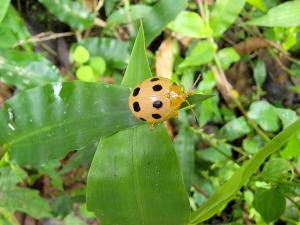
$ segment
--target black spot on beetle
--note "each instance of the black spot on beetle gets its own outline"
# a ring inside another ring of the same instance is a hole
[[[160,79],[158,78],[152,78],[150,81],[152,82],[157,81]]]
[[[152,114],[152,117],[155,119],[160,119],[162,117],[158,114]]]
[[[138,87],[134,89],[133,94],[134,97],[138,95],[140,90],[140,88]]]
[[[158,84],[156,85],[155,85],[151,88],[155,91],[159,91],[162,90],[162,86]]]
[[[159,100],[157,100],[153,102],[153,107],[158,109],[162,107],[163,105],[163,103]]]
[[[134,102],[133,105],[134,110],[135,112],[139,112],[140,110],[140,106],[138,102]]]
[[[141,117],[140,116],[140,120],[145,121],[147,120],[143,118]]]

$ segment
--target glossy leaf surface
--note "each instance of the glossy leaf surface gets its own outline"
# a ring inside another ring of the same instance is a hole
[[[102,139],[95,155],[89,175],[87,200],[89,208],[94,210],[104,225],[112,225],[118,224],[127,225],[138,225],[142,224],[147,225],[159,224],[170,225],[185,225],[189,217],[189,208],[188,199],[185,191],[181,174],[172,142],[168,136],[163,126],[160,126],[153,131],[146,125],[140,127],[124,130],[112,136]]]
[[[198,208],[192,215],[189,224],[197,224],[202,222],[210,218],[217,213],[223,209],[223,207],[227,205],[229,201],[233,199],[243,185],[245,185],[249,179],[259,168],[269,155],[279,150],[288,140],[292,135],[300,129],[300,119],[286,129],[281,132],[276,136],[274,137],[272,141],[267,144],[257,153],[249,160],[244,163],[242,167],[237,170],[228,181],[223,184],[209,199],[209,200]]]
[[[176,2],[174,5],[174,0],[160,0],[154,5],[147,15],[143,18],[143,22],[145,33],[146,45],[148,45],[152,42],[154,38],[160,34],[162,30],[166,27],[168,23],[175,19],[178,14],[183,10],[184,10],[187,5],[187,0],[176,0]]]
[[[88,11],[87,9],[80,5],[80,3],[75,1],[69,0],[39,0],[51,13],[58,17],[61,21],[66,23],[72,27],[72,28],[80,30],[83,30],[90,27],[94,24],[94,21],[95,15]]]
[[[19,89],[23,89],[30,88],[43,85],[52,82],[57,82],[61,80],[61,75],[57,68],[52,63],[42,56],[40,55],[23,52],[15,50],[0,50],[0,80],[5,83],[15,85]]]
[[[102,136],[106,136],[126,128],[140,124],[132,115],[128,107],[128,101],[129,89],[121,86],[95,83],[87,83],[76,81],[72,82],[51,84],[23,92],[9,100],[5,103],[4,107],[0,112],[0,144],[5,145],[10,151],[11,157],[20,164],[35,165],[44,164],[50,159],[58,159],[64,156],[68,151],[82,148],[97,140]]]

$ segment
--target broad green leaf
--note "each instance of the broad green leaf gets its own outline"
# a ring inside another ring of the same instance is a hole
[[[90,27],[94,24],[95,14],[93,14],[85,8],[81,6],[79,2],[70,0],[39,0],[49,11],[57,17],[63,22],[67,23],[69,25],[73,28],[78,30],[82,30],[86,29]]]
[[[176,0],[176,2],[174,5],[174,0],[159,0],[152,8],[150,12],[143,18],[143,22],[145,33],[145,38],[147,47],[152,41],[153,41],[155,37],[159,35],[167,25],[170,22],[175,19],[178,14],[187,7],[187,0]]]
[[[239,138],[247,134],[251,131],[251,129],[247,123],[246,119],[244,117],[241,117],[234,119],[226,124],[220,129],[220,133],[219,134],[220,138],[223,138],[231,141]]]
[[[254,78],[256,83],[257,83],[261,88],[266,78],[266,67],[264,61],[260,60],[258,60],[255,65],[254,69],[253,73],[254,71]]]
[[[194,172],[195,164],[195,139],[192,132],[187,129],[189,128],[185,127],[182,127],[179,132],[175,139],[175,148],[177,155],[181,168],[183,174],[186,191],[189,193],[192,183],[192,176]]]
[[[217,161],[225,161],[227,160],[231,157],[232,153],[230,146],[225,144],[220,144],[214,147],[211,147],[197,151],[197,158],[200,158],[206,161],[213,163]]]
[[[87,197],[88,209],[94,211],[103,224],[110,225],[120,224],[125,225],[151,225],[155,224],[172,225],[185,225],[189,218],[189,206],[187,194],[184,187],[181,173],[175,151],[171,140],[162,125],[153,130],[149,129],[148,124],[137,128],[124,130],[112,136],[108,137],[102,139],[92,163],[88,178]]]
[[[12,5],[9,5],[8,9],[4,18],[0,26],[0,48],[9,48],[13,46],[19,41],[28,39],[30,36],[29,32],[26,27],[24,22]],[[26,49],[29,45],[25,45]]]
[[[120,8],[110,15],[106,22],[107,22],[107,26],[115,26],[121,24],[125,24],[129,22],[128,20],[127,13],[125,9],[126,8]],[[136,4],[138,5],[134,5],[130,6],[130,9],[128,13],[129,13],[131,21],[134,21],[144,17],[147,14],[151,11],[151,7],[146,5],[140,4]]]
[[[224,48],[219,51],[218,50],[217,56],[220,62],[223,69],[226,70],[230,67],[231,64],[240,60],[240,56],[236,51],[234,48],[228,47],[229,48]]]
[[[212,10],[210,20],[210,25],[213,31],[213,36],[218,37],[220,37],[230,26],[236,19],[243,8],[246,2],[246,0],[217,0]]]
[[[212,43],[209,41],[200,41],[192,48],[190,52],[179,66],[180,68],[193,67],[198,66],[209,63],[213,58],[214,56],[216,46]]]
[[[134,87],[136,85],[140,83],[149,77],[153,76],[152,75],[146,54],[145,43],[144,35],[143,26],[141,25],[134,44],[131,55],[129,64],[128,64],[124,77],[122,81],[122,85],[130,87]]]
[[[270,182],[278,183],[278,182],[287,180],[290,176],[289,172],[293,169],[289,162],[281,158],[272,158],[266,163],[261,174],[262,178],[267,181]]]
[[[242,186],[246,184],[249,179],[259,168],[269,155],[277,151],[285,144],[292,135],[296,132],[300,130],[300,120],[298,120],[273,138],[272,141],[267,144],[257,153],[248,161],[244,162],[243,166],[236,171],[229,180],[222,185],[208,200],[208,201],[199,207],[191,216],[189,224],[194,225],[202,222],[210,218],[214,215],[222,210],[235,196],[239,191]]]
[[[5,16],[6,13],[10,4],[10,0],[2,0],[0,3],[0,25],[2,21]]]
[[[20,164],[33,165],[45,164],[48,160],[61,158],[70,150],[80,149],[92,143],[101,137],[109,135],[123,129],[140,124],[132,115],[129,109],[128,104],[129,89],[121,86],[96,83],[86,83],[78,81],[52,84],[22,92],[6,102],[3,108],[0,112],[0,145],[4,145],[9,149],[12,159]]]
[[[247,0],[247,3],[255,7],[264,12],[267,11],[267,7],[264,2],[264,0]]]
[[[285,198],[283,194],[277,189],[274,188],[268,189],[259,188],[256,192],[254,198],[254,202],[253,204],[255,209],[257,210],[267,223],[269,223],[279,218],[283,213],[285,209],[286,205]]]
[[[274,109],[278,116],[282,122],[284,128],[288,127],[290,125],[294,122],[297,121],[298,117],[296,112],[290,109],[280,108],[278,108],[274,107]]]
[[[57,68],[52,63],[42,56],[40,55],[14,50],[7,50],[0,49],[0,81],[6,83],[15,85],[17,88],[22,89],[31,88],[37,86],[41,86],[48,83],[61,81],[61,75]]]
[[[189,37],[200,38],[206,37],[212,34],[212,32],[210,28],[206,26],[204,21],[200,16],[200,15],[194,12],[188,11],[183,11],[177,16],[175,20],[170,23],[169,23],[167,27],[173,31]]]
[[[296,0],[294,1],[289,1],[281,4],[269,10],[267,14],[261,17],[253,19],[247,22],[247,24],[259,26],[278,27],[288,27],[299,26],[300,24],[300,1]]]
[[[279,128],[279,118],[272,105],[265,101],[256,101],[258,102],[253,102],[250,107],[250,109],[248,113],[248,116],[252,119],[261,127],[265,130],[268,131],[274,132],[278,130]]]
[[[129,58],[128,43],[116,39],[110,38],[105,38],[91,37],[93,38],[88,38],[81,41],[77,44],[76,43],[73,47],[75,50],[76,46],[81,45],[85,47],[88,51],[92,57],[100,56],[101,57],[106,61],[108,67],[111,68],[124,68]]]

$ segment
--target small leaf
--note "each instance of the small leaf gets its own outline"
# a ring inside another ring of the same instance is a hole
[[[205,24],[202,18],[197,13],[189,11],[183,11],[177,16],[175,20],[170,23],[169,23],[167,27],[173,31],[189,37],[200,38],[206,37],[211,35],[212,33],[211,29],[205,25]]]
[[[268,11],[267,10],[267,7],[264,2],[264,0],[247,0],[247,3],[255,7],[264,12]]]
[[[56,67],[49,61],[45,58],[43,56],[31,53],[23,52],[15,50],[0,50],[0,80],[5,83],[12,84],[16,86],[20,89],[31,88],[37,86],[41,86],[48,83],[53,82],[61,81],[61,75]]]
[[[292,167],[286,160],[279,158],[272,158],[266,163],[261,174],[262,178],[267,181],[269,182],[278,183],[278,182],[287,180],[290,176],[289,173],[292,169]]]
[[[217,0],[212,10],[210,20],[210,25],[213,30],[213,36],[218,37],[220,37],[229,27],[236,19],[243,8],[246,2],[246,0]]]
[[[247,24],[259,26],[278,27],[290,27],[299,26],[300,24],[300,1],[296,0],[294,1],[289,1],[281,4],[269,10],[267,14],[261,17],[253,19],[247,22]]]
[[[154,5],[147,15],[143,18],[143,22],[145,33],[146,46],[147,45],[148,45],[153,41],[155,37],[159,35],[167,25],[170,22],[175,19],[178,14],[187,7],[187,0],[176,0],[176,4],[174,4],[174,0],[160,0]]]
[[[285,148],[281,152],[281,156],[286,159],[290,159],[299,157],[300,155],[300,132],[298,132],[292,136],[289,140]]]
[[[85,8],[78,3],[78,2],[70,0],[39,0],[51,13],[58,17],[61,21],[66,23],[72,27],[73,28],[79,30],[83,30],[88,28],[92,26],[94,23],[95,14],[93,14]]]
[[[230,66],[231,64],[240,60],[240,56],[236,51],[234,48],[224,48],[219,51],[218,50],[217,56],[220,61],[221,65],[224,70],[227,70]]]
[[[74,51],[72,55],[73,60],[78,63],[81,64],[82,64],[88,61],[90,57],[89,53],[85,47],[81,46],[77,46]]]
[[[98,76],[103,75],[106,70],[106,64],[105,60],[101,57],[92,57],[89,63],[89,66],[93,69],[94,73]]]
[[[256,191],[254,198],[254,204],[253,202],[254,207],[261,215],[267,223],[274,221],[280,217],[283,213],[285,209],[286,205],[285,198],[283,194],[278,190],[273,188],[271,189],[265,189],[261,188]]]
[[[239,117],[229,122],[222,127],[219,134],[220,138],[224,138],[231,141],[239,138],[247,134],[251,131],[251,129],[247,123],[245,118],[243,117]]]
[[[184,60],[179,66],[179,68],[183,68],[190,67],[198,66],[209,63],[213,58],[214,56],[215,49],[215,45],[209,41],[200,41],[192,48],[190,52]]]
[[[250,107],[250,109],[248,113],[248,116],[256,122],[261,127],[265,130],[268,131],[274,132],[278,130],[279,128],[279,118],[272,105],[265,101],[256,101],[258,102],[253,102]]]
[[[286,128],[294,122],[297,121],[298,117],[296,112],[290,109],[280,108],[273,107],[278,116],[282,122],[284,128]]]
[[[2,21],[5,16],[6,13],[10,4],[10,0],[1,0],[0,5],[0,25]]]
[[[258,152],[261,146],[262,142],[258,137],[252,137],[250,136],[245,139],[244,139],[242,144],[243,148],[246,152],[250,154],[254,154]]]
[[[211,147],[197,151],[197,158],[200,158],[206,161],[213,163],[217,161],[225,161],[229,159],[232,155],[232,151],[229,145],[225,144],[218,144],[218,146],[212,147]]]
[[[257,84],[258,84],[261,88],[266,78],[266,67],[264,61],[260,60],[259,59],[256,63],[255,67],[254,68],[254,78]]]
[[[76,76],[79,80],[84,81],[91,82],[95,82],[96,80],[94,76],[92,68],[89,66],[82,66],[78,68],[76,72]]]

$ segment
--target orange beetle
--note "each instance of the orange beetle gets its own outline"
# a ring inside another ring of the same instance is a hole
[[[173,82],[169,79],[162,77],[153,77],[144,81],[133,89],[129,97],[129,106],[131,111],[135,117],[141,120],[152,124],[164,121],[176,116],[178,115],[177,110],[179,109],[183,102],[187,102],[187,98],[193,93],[191,91],[185,92],[182,86],[179,86]]]

